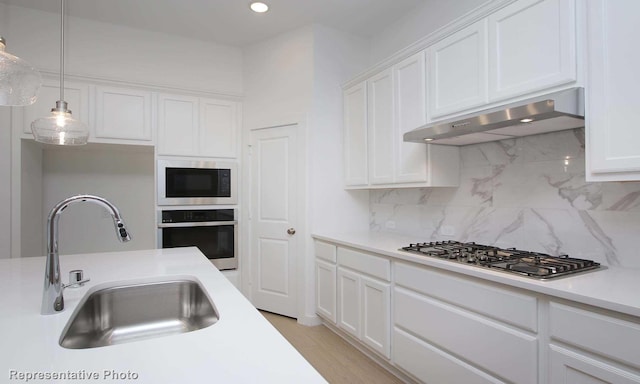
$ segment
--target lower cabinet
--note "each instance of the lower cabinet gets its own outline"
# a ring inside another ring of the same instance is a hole
[[[640,384],[640,318],[585,305],[436,268],[404,261],[337,244],[315,241],[317,304],[317,313],[369,349],[386,358],[388,364],[421,383],[499,383],[590,384],[601,383]]]
[[[386,358],[390,358],[390,285],[389,281],[390,271],[390,261],[383,258],[338,247],[337,293],[338,308],[337,321],[337,326],[362,342],[371,349]]]
[[[551,342],[549,349],[550,383],[640,383],[640,320],[608,312],[598,312],[572,305],[551,301],[549,309],[549,330]]]
[[[550,372],[549,382],[555,384],[600,384],[604,383],[635,384],[640,383],[640,376],[630,372],[611,365],[598,359],[593,358],[577,352],[560,347],[556,345],[550,345],[549,352],[549,362]]]
[[[336,265],[328,262],[317,259],[316,262],[316,309],[317,313],[333,323],[336,323]]]

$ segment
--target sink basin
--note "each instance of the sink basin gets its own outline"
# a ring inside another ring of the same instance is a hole
[[[76,309],[62,333],[59,344],[63,347],[73,349],[93,348],[194,331],[210,326],[218,320],[219,316],[213,304],[199,282],[186,279],[175,279],[177,280],[121,285],[98,290],[85,297]]]

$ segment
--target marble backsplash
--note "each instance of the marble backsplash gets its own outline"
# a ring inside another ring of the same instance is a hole
[[[605,265],[640,269],[640,251],[637,245],[640,238],[640,182],[623,182],[589,183],[585,181],[584,128],[461,147],[461,175],[460,186],[456,188],[418,188],[374,190],[370,193],[370,227],[372,231],[392,232],[412,236],[418,241],[452,240],[471,241],[503,247],[514,247],[556,255],[567,254],[573,257],[592,259]]]

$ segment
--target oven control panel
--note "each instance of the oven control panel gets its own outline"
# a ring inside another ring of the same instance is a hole
[[[235,214],[234,209],[213,209],[211,210],[163,210],[161,213],[161,223],[178,223],[201,222],[235,221]]]

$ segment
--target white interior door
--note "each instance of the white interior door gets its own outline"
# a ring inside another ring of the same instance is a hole
[[[299,250],[300,236],[295,234],[297,215],[297,167],[298,161],[297,124],[258,130],[251,132],[251,286],[253,304],[258,308],[291,317],[297,318],[296,271],[296,260],[303,255]]]

